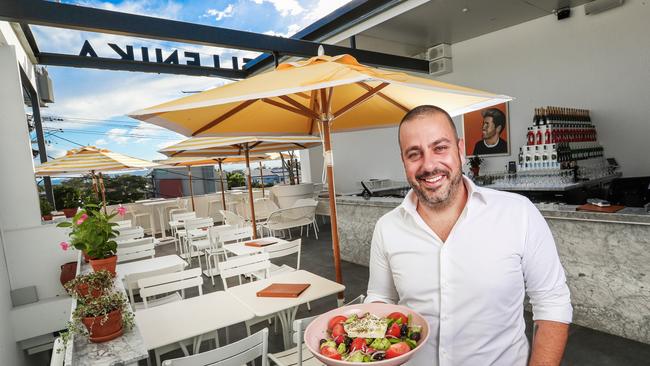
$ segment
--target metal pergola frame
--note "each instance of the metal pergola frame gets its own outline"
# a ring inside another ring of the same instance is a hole
[[[330,55],[349,54],[365,64],[414,72],[429,73],[429,64],[426,60],[327,44],[295,38],[286,38],[230,29],[93,8],[38,0],[1,0],[0,5],[0,20],[19,23],[36,59],[38,64],[49,65],[145,72],[244,78],[268,63],[268,56],[261,56],[261,60],[254,60],[250,67],[245,66],[242,70],[237,70],[215,67],[172,64],[40,52],[37,43],[29,29],[29,25],[38,25],[151,39],[262,52],[272,55],[280,56],[311,57],[317,55],[319,46],[323,46],[325,53]],[[375,7],[386,6],[390,1],[356,1],[352,7],[360,12]],[[363,17],[361,13],[355,13],[347,8],[347,16]],[[326,28],[332,24],[332,19],[325,24],[315,28]],[[315,35],[317,29],[312,29],[307,33]]]

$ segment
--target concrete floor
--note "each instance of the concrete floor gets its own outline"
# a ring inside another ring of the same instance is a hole
[[[569,340],[562,365],[572,365],[607,366],[619,365],[623,366],[650,365],[650,345],[640,343],[575,325],[571,325]],[[321,225],[321,232],[319,240],[303,237],[301,261],[301,268],[333,280],[334,274],[329,226]],[[366,294],[369,268],[348,262],[343,262],[342,267],[344,282],[346,286],[346,299],[352,299],[361,294]],[[307,317],[319,314],[332,309],[336,306],[336,295],[311,303],[312,311],[307,311],[306,307],[301,307],[298,312],[297,318]],[[271,326],[269,352],[277,352],[282,350],[282,340],[280,334],[274,334]],[[204,277],[203,292],[210,292],[223,289],[220,279],[215,277],[216,286],[212,286],[211,281]],[[231,327],[230,332],[231,341],[243,338],[245,334],[243,325]],[[157,247],[157,256],[175,253],[174,244]],[[273,260],[277,264],[286,264],[294,266],[297,259],[293,256],[280,260]],[[524,312],[527,325],[527,334],[530,341],[530,330],[532,326],[531,313]],[[163,356],[163,360],[182,356],[181,351],[169,353]],[[259,324],[253,331],[261,329],[266,324]],[[225,338],[222,333],[221,343],[225,342]],[[205,351],[210,345],[205,344]],[[198,265],[195,259],[193,266]],[[147,365],[142,361],[140,365]],[[218,306],[214,311],[219,311]]]

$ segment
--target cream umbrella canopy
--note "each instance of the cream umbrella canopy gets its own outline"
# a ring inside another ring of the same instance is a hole
[[[336,213],[333,167],[333,157],[331,149],[330,132],[341,132],[393,126],[397,125],[406,112],[417,106],[425,104],[435,104],[454,116],[508,101],[511,97],[414,76],[400,72],[382,70],[359,64],[351,55],[328,56],[321,55],[304,61],[280,64],[276,69],[253,77],[132,113],[131,117],[167,128],[187,136],[272,135],[321,135],[323,139],[324,159],[326,165],[331,217],[332,242],[337,282],[342,283]]]
[[[245,162],[245,158],[240,156],[225,156],[212,158],[202,157],[173,157],[162,160],[155,160],[154,162],[165,166],[174,167],[184,166],[188,168],[188,173],[192,206],[193,211],[195,208],[193,190],[191,166],[213,166],[218,164],[223,208],[225,211],[226,208],[222,164],[233,163],[241,163]],[[252,155],[249,160],[258,161],[267,160],[271,159],[266,155]]]
[[[259,153],[279,152],[288,150],[309,148],[320,145],[321,141],[319,137],[313,136],[242,136],[240,137],[196,137],[185,140],[177,144],[159,150],[159,152],[172,157],[207,157],[214,158],[221,156],[244,155],[246,166],[246,176],[248,188],[249,203],[251,212],[251,220],[253,228],[253,234],[256,239],[257,235],[250,166],[250,152]]]
[[[155,167],[157,164],[144,160],[131,157],[105,149],[101,149],[93,146],[84,146],[79,148],[68,150],[65,155],[37,166],[35,169],[35,176],[53,176],[71,174],[83,174],[90,173],[93,178],[93,185],[95,188],[95,172],[99,174],[99,182],[104,210],[106,212],[106,203],[102,172],[115,171],[135,170]]]

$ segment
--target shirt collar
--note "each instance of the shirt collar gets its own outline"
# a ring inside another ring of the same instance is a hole
[[[480,187],[476,185],[468,178],[464,175],[462,175],[463,183],[464,183],[468,193],[468,200],[466,206],[468,209],[476,203],[474,202],[480,203],[487,204],[487,198],[485,193],[484,188]],[[418,199],[413,189],[410,189],[400,206],[404,211],[413,215],[418,215],[417,210],[417,203]]]

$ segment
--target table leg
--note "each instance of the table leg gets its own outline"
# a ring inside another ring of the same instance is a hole
[[[166,232],[166,228],[165,221],[163,215],[164,217],[163,211],[164,213],[164,206],[162,205],[157,205],[156,208],[158,210],[160,226],[161,234],[161,240],[163,240],[167,239]]]
[[[280,320],[281,324],[284,346],[285,350],[292,347],[292,331],[293,323],[295,319],[298,308],[297,306],[292,308],[278,312],[277,315]]]

